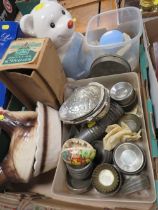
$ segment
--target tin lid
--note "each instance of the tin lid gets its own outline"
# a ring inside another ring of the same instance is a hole
[[[134,90],[133,86],[130,83],[126,82],[119,82],[115,84],[114,84],[110,90],[110,94],[111,98],[115,100],[116,101],[121,102],[129,100],[129,98],[133,98],[133,94]]]
[[[133,114],[126,114],[119,120],[119,124],[121,124],[121,122],[123,122],[128,125],[128,126],[131,130],[133,132],[138,132],[141,128],[141,120],[137,115]]]
[[[139,146],[135,144],[130,142],[125,142],[127,143],[123,143],[116,147],[113,154],[114,154],[114,162],[116,165],[123,173],[128,174],[136,174],[143,170],[143,169],[145,165],[145,160],[144,153],[142,150]]]
[[[94,77],[110,75],[115,74],[119,74],[129,72],[131,71],[131,68],[129,64],[126,60],[121,57],[117,55],[105,55],[107,56],[100,57],[95,60],[92,64],[91,66],[90,73],[89,77]]]

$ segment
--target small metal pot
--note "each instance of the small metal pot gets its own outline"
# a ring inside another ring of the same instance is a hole
[[[113,155],[112,151],[110,151],[104,150],[103,145],[103,141],[95,141],[93,142],[92,143],[93,146],[96,150],[96,156],[94,160],[94,161],[97,165],[103,163],[112,163],[113,161]]]
[[[92,181],[91,178],[86,179],[84,180],[80,180],[72,178],[69,174],[68,172],[66,178],[67,183],[66,181],[68,189],[72,191],[73,193],[80,194],[87,192],[89,189],[90,191]]]
[[[119,120],[119,124],[121,124],[121,122],[123,122],[130,128],[132,132],[138,132],[141,128],[141,123],[142,125],[141,120],[137,115],[133,114],[126,114]]]
[[[105,134],[105,130],[107,126],[113,124],[117,122],[124,113],[124,112],[120,105],[117,103],[113,101],[111,101],[111,105],[109,111],[104,118],[98,121],[96,125],[90,128],[86,128],[81,131],[80,133],[75,136],[75,138],[79,138],[89,142],[91,143],[92,142],[95,140],[103,138],[103,137]]]
[[[139,173],[144,169],[146,161],[145,156],[143,151],[139,146],[134,143],[128,142],[120,144],[116,147],[113,154],[114,162],[114,163],[119,169],[122,173],[132,175]]]
[[[111,90],[110,91],[110,95],[112,99],[119,103],[119,105],[123,108],[124,108],[125,111],[128,111],[132,109],[137,101],[137,96],[135,91],[133,87],[130,83],[126,82],[119,82],[112,86]]]
[[[124,183],[120,191],[120,194],[128,195],[129,194],[141,191],[142,190],[148,189],[150,186],[150,182],[148,176],[144,175],[145,174],[142,174],[138,175],[125,177]]]
[[[66,166],[71,177],[75,179],[82,180],[87,179],[91,175],[93,170],[94,164],[95,163],[91,162],[90,163],[84,166],[71,166],[73,165],[66,164]]]
[[[123,111],[129,112],[130,111],[137,105],[138,101],[137,95],[135,93],[135,97],[134,97],[132,101],[131,99],[131,101],[128,105],[122,106],[121,107],[125,110]]]

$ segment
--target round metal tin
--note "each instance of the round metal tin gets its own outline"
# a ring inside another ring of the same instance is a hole
[[[130,83],[126,82],[119,82],[112,86],[112,88],[110,90],[110,94],[111,98],[118,102],[120,105],[125,106],[129,104],[131,100],[135,97],[135,92],[133,87]]]
[[[67,168],[69,173],[71,176],[72,177],[75,179],[82,180],[87,179],[92,173],[94,165],[93,162],[90,162],[90,163],[84,166],[74,166],[67,164],[66,165]]]
[[[69,190],[73,191],[73,193],[80,194],[87,192],[91,187],[91,182],[92,184],[91,178],[83,180],[80,180],[72,178],[67,172],[67,178],[66,176],[67,180],[67,186]]]
[[[133,114],[126,114],[119,120],[119,124],[121,124],[121,122],[122,122],[128,125],[128,126],[131,130],[133,132],[138,132],[141,128],[141,123],[142,125],[141,120],[137,115]]]
[[[96,156],[94,160],[94,161],[97,165],[103,163],[112,163],[113,161],[113,155],[112,151],[110,151],[104,150],[103,145],[103,141],[93,141],[92,144],[93,146],[96,150]]]
[[[93,172],[92,177],[92,184],[95,189],[99,192],[110,196],[117,192],[120,188],[121,176],[116,168],[112,165],[105,163],[97,166]]]
[[[133,99],[128,103],[130,104],[124,105],[120,105],[124,110],[124,111],[128,112],[132,110],[136,105],[138,101],[137,95],[135,94]]]
[[[145,174],[142,174],[133,176],[125,177],[124,183],[120,191],[121,194],[123,194],[127,195],[133,193],[138,192],[142,190],[148,189],[150,186],[150,182],[148,176],[144,175]]]
[[[121,171],[126,174],[136,174],[142,171],[144,167],[146,162],[145,159],[144,153],[141,148],[137,145],[133,143],[129,142],[125,142],[127,143],[123,143],[116,147],[113,154],[115,166],[116,165],[120,170]]]
[[[115,55],[108,55],[98,58],[92,63],[90,71],[90,76],[88,77],[94,77],[110,75],[115,74],[119,74],[129,72],[131,71],[131,68],[129,64],[126,60],[119,56]]]

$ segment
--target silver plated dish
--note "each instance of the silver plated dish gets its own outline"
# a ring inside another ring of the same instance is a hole
[[[145,159],[144,153],[142,149],[137,145],[134,143],[128,142],[120,144],[116,147],[113,154],[114,160],[115,165],[119,168],[122,173],[132,175],[132,174],[136,174],[142,171],[144,167],[146,162]]]
[[[110,105],[110,99],[109,90],[99,83],[95,82],[93,82],[86,85],[86,86],[75,89],[73,93],[70,96],[63,104],[60,108],[59,110],[59,114],[60,118],[63,122],[71,124],[75,124],[87,121],[89,121],[92,119],[102,111],[103,107],[106,109],[106,113],[108,112]]]
[[[109,90],[105,88],[104,91],[104,97],[102,103],[97,106],[93,111],[86,115],[80,118],[78,118],[74,120],[68,122],[68,121],[65,122],[70,123],[77,124],[82,123],[86,121],[88,122],[94,120],[96,121],[102,119],[108,112],[110,108],[110,103]]]

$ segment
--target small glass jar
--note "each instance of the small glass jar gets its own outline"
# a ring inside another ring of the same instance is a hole
[[[147,12],[154,11],[154,1],[156,0],[140,0],[140,5],[143,12]]]
[[[154,0],[154,11],[157,12],[158,12],[158,0]]]

